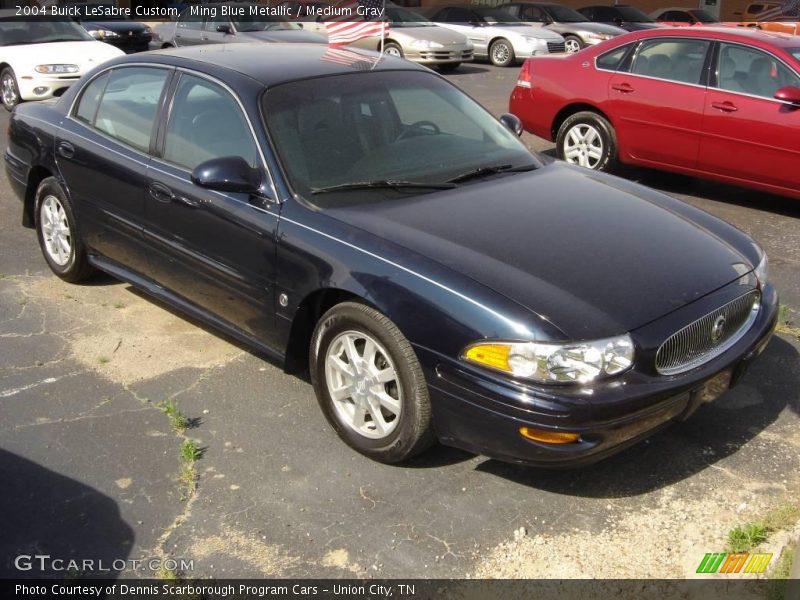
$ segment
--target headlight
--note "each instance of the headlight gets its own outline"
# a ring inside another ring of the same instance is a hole
[[[768,258],[766,253],[762,250],[762,255],[761,259],[759,263],[754,270],[754,273],[762,287],[767,283],[768,275]]]
[[[524,37],[525,42],[526,42],[531,45],[542,45],[546,46],[546,41],[540,38],[530,37]]]
[[[474,344],[464,349],[463,358],[467,361],[520,377],[543,383],[585,383],[604,377],[620,374],[631,367],[634,357],[634,345],[630,336],[626,334],[622,336],[593,341],[563,343],[563,344],[528,342],[483,342]]]
[[[79,69],[78,65],[68,64],[44,64],[35,66],[35,72],[43,74],[56,74],[77,73]]]
[[[414,48],[425,49],[435,49],[442,48],[445,46],[443,44],[430,40],[426,40],[418,39],[410,42],[410,46]]]
[[[90,35],[95,38],[100,40],[104,39],[108,39],[117,38],[121,35],[111,30],[101,29],[94,29],[89,31]]]
[[[589,33],[585,36],[589,39],[598,41],[602,41],[614,38],[614,36],[610,34],[598,33]]]

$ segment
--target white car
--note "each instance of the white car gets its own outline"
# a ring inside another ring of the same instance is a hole
[[[113,58],[124,55],[123,51],[113,46],[96,40],[78,24],[69,19],[55,20],[51,17],[47,20],[29,16],[23,18],[15,16],[16,10],[0,10],[0,97],[5,108],[10,111],[19,102],[27,100],[41,100],[61,95],[86,72]]]
[[[530,56],[567,53],[565,39],[560,35],[548,29],[527,25],[501,8],[467,5],[458,6],[437,6],[425,11],[430,19],[437,24],[464,34],[474,46],[475,58],[487,58],[496,66],[510,66]]]

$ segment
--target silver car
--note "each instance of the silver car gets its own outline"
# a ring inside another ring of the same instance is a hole
[[[488,58],[495,66],[510,66],[529,56],[565,53],[566,47],[564,37],[547,29],[529,26],[500,8],[460,5],[462,6],[439,6],[431,8],[426,11],[432,21],[445,27],[466,35],[473,45],[476,58]]]
[[[567,52],[574,53],[589,45],[593,45],[626,33],[622,28],[607,24],[591,22],[585,16],[573,9],[559,4],[520,1],[506,4],[499,7],[531,26],[543,27],[562,35],[565,40]]]

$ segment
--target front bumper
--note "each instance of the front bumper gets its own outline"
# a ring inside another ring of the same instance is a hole
[[[60,96],[72,85],[80,79],[82,73],[67,74],[61,75],[46,75],[37,73],[33,75],[25,74],[17,77],[20,95],[22,99],[27,101],[36,100],[42,100]]]
[[[731,387],[738,382],[750,364],[765,348],[777,324],[778,300],[774,287],[769,284],[762,291],[762,307],[752,327],[733,347],[700,367],[674,376],[663,376],[636,368],[620,377],[588,387],[566,386],[531,386],[448,360],[418,348],[422,365],[436,365],[426,372],[433,411],[434,427],[441,443],[507,462],[546,467],[572,467],[590,464],[618,452],[644,438],[673,421],[688,418],[702,402],[698,392],[704,383],[727,369],[732,369]],[[582,435],[578,442],[560,445],[537,442],[522,437],[518,430],[524,426],[542,430],[576,432]]]
[[[473,49],[464,47],[455,49],[450,48],[434,49],[404,49],[404,57],[408,60],[425,65],[449,64],[467,62],[473,61],[474,57]]]

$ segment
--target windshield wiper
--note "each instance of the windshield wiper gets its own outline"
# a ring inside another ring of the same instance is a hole
[[[312,194],[320,194],[338,191],[356,189],[381,188],[397,189],[406,188],[452,189],[456,186],[455,182],[432,183],[396,180],[372,180],[374,181],[352,182],[310,189]]]
[[[515,167],[509,164],[502,165],[479,167],[456,176],[448,180],[448,183],[457,183],[503,172],[519,172],[530,171],[536,169],[538,165],[532,164],[519,166]]]

